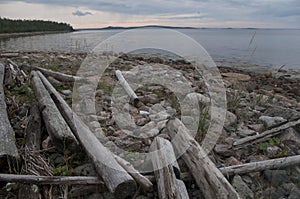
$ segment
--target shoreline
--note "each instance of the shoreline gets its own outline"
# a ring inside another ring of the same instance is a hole
[[[75,32],[73,31],[44,31],[42,32],[29,32],[13,33],[0,33],[0,39],[5,39],[21,37],[32,36],[40,35],[53,34],[66,33]]]
[[[241,61],[234,61],[222,59],[219,60],[217,59],[214,61],[217,67],[236,69],[251,75],[262,75],[267,74],[272,76],[275,78],[284,78],[293,80],[300,80],[300,69],[283,68],[279,68],[267,67],[257,64],[248,63]],[[85,57],[90,53],[86,52],[76,52],[54,51],[42,51],[38,50],[34,51],[12,51],[0,50],[0,59],[11,58],[16,58],[25,54],[52,54],[56,56],[72,55],[76,57],[77,55],[81,57],[83,56]],[[151,56],[155,59],[161,59],[160,63],[169,62],[170,60],[177,61],[185,61],[180,58],[179,59],[175,57],[171,57],[167,55],[155,55],[145,54],[130,54],[130,56],[148,59],[152,59]],[[42,34],[55,34],[54,32],[48,33],[39,33]],[[111,51],[107,53],[112,53]],[[64,32],[59,32],[62,33]]]

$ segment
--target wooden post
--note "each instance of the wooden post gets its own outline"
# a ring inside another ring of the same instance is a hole
[[[34,90],[36,97],[38,101],[39,107],[42,114],[43,118],[47,131],[49,134],[54,144],[60,148],[64,148],[65,145],[72,147],[75,147],[77,144],[76,138],[74,136],[71,130],[56,106],[47,90],[46,89],[37,73],[38,72],[32,71],[32,78]]]
[[[104,181],[107,187],[111,192],[115,194],[116,198],[124,198],[133,196],[135,192],[137,187],[135,182],[133,178],[120,166],[114,158],[114,155],[105,147],[102,144],[97,138],[76,114],[72,110],[60,95],[44,76],[38,71],[39,78],[40,76],[45,86],[48,90],[62,113],[65,119],[81,144],[85,149],[86,152],[92,160],[95,166],[96,170],[98,174]]]
[[[158,190],[158,194],[160,199],[169,199],[174,198],[178,199],[189,198],[186,188],[184,184],[181,180],[176,179],[176,174],[175,176],[174,168],[179,169],[179,168],[171,143],[163,138],[159,137],[156,137],[150,147],[151,154],[151,158],[154,170],[155,177],[157,181]]]
[[[209,158],[197,141],[195,141],[188,131],[189,131],[180,120],[176,119],[172,119],[168,121],[167,127],[169,131],[170,135],[172,139],[172,143],[177,152],[181,154],[183,158],[194,178],[204,197],[208,199],[222,198],[223,199],[235,199],[240,198],[238,194],[232,186]]]
[[[5,100],[4,88],[3,85],[4,79],[5,67],[4,65],[0,63],[0,157],[4,155],[14,156],[14,157],[18,156],[18,152],[17,148],[15,144],[15,133],[9,121],[6,108],[7,108]]]

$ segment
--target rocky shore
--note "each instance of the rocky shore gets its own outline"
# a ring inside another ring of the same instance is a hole
[[[265,71],[260,73],[231,67],[226,67],[218,62],[218,67],[226,89],[227,107],[226,119],[221,135],[209,156],[215,165],[219,168],[277,158],[300,155],[300,125],[296,125],[286,129],[274,136],[270,137],[263,141],[238,148],[232,147],[236,141],[249,136],[256,135],[273,128],[283,123],[300,119],[300,79],[294,78],[283,71]],[[125,151],[132,152],[148,152],[154,138],[137,138],[127,134],[117,125],[127,121],[117,121],[113,116],[111,105],[113,91],[118,81],[115,75],[115,70],[128,71],[137,66],[162,64],[177,70],[189,81],[193,91],[209,98],[209,91],[203,78],[197,73],[191,64],[183,60],[173,60],[165,57],[134,55],[122,55],[110,65],[100,79],[95,95],[96,105],[96,113],[93,117],[99,122],[107,140]],[[300,198],[300,165],[276,170],[268,170],[238,175],[230,176],[229,181],[242,198],[284,198],[293,199]],[[89,158],[80,149],[75,153],[67,149],[63,151],[56,149],[45,130],[42,135],[41,155],[48,165],[46,174],[41,171],[40,175],[75,176],[96,176],[96,172]],[[25,162],[24,138],[28,120],[30,107],[36,104],[31,82],[27,81],[22,86],[16,81],[6,81],[5,90],[8,116],[16,135],[16,142],[21,158],[19,163]],[[37,66],[75,76],[87,54],[83,53],[37,52],[0,52],[0,63],[7,64],[9,59],[20,66]],[[173,93],[158,83],[144,86],[135,90],[138,97],[147,107],[167,110],[168,114],[178,118],[182,116],[181,106]],[[57,198],[66,195],[71,198],[114,198],[109,192],[99,192],[99,187],[94,186],[72,186],[67,192],[61,187],[55,187]],[[140,115],[137,108],[129,106],[129,112],[136,125],[142,128],[151,129],[151,125],[157,121],[151,114]],[[198,131],[195,138],[200,144],[203,140],[210,123],[209,106],[202,106],[199,120]],[[49,79],[67,102],[71,105],[72,101],[73,84],[61,82],[55,79]],[[19,188],[19,184],[1,182],[0,197],[17,198]],[[12,173],[19,174],[22,170],[15,161],[2,158],[0,162],[0,173]],[[185,181],[190,198],[204,198],[193,179]],[[138,191],[135,198],[157,198],[157,187],[152,192]],[[181,157],[178,162],[182,172],[189,172]],[[166,129],[159,129],[158,135],[170,140]],[[167,119],[161,114],[161,121]],[[119,154],[123,158],[127,154]]]

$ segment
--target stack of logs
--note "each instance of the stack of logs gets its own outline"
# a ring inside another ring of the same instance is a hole
[[[132,198],[137,190],[137,185],[139,185],[146,191],[153,191],[153,183],[157,184],[158,194],[159,198],[189,198],[189,196],[183,180],[189,180],[193,178],[205,198],[239,198],[238,194],[226,178],[231,175],[295,165],[300,163],[300,156],[297,156],[240,165],[218,169],[206,154],[198,142],[196,142],[182,122],[175,118],[169,119],[166,126],[169,132],[171,139],[179,135],[179,141],[173,147],[171,142],[161,137],[156,137],[152,143],[149,151],[157,151],[156,155],[150,156],[154,170],[154,177],[142,175],[127,161],[115,155],[101,143],[89,128],[72,110],[62,97],[51,84],[45,76],[50,76],[64,82],[73,82],[81,77],[72,76],[37,67],[27,67],[31,72],[30,76],[33,84],[34,91],[38,104],[38,108],[32,108],[36,113],[32,115],[30,124],[35,125],[34,129],[39,129],[40,122],[39,113],[40,112],[47,131],[56,147],[61,148],[65,143],[73,149],[80,145],[83,147],[95,166],[98,177],[87,177],[71,176],[67,177],[53,176],[44,176],[0,174],[0,181],[25,183],[27,184],[100,184],[114,194],[116,198]],[[0,65],[0,156],[7,155],[17,157],[18,155],[15,143],[14,133],[7,117],[3,85],[5,68],[3,64]],[[282,130],[300,123],[300,119],[289,122],[256,136],[239,140],[233,144],[233,147],[237,147],[263,139],[267,136],[271,136],[278,133]],[[26,137],[27,145],[34,150],[39,150],[40,140],[40,136],[38,130],[27,134]],[[181,173],[174,152],[174,150],[182,154],[182,158],[189,169],[190,174]],[[122,76],[121,72],[117,70],[116,74],[120,82],[131,98],[138,98]],[[23,75],[25,74],[16,64],[10,61],[9,66],[13,67]],[[106,166],[105,162],[109,162],[113,167]],[[28,193],[33,197],[37,193]]]

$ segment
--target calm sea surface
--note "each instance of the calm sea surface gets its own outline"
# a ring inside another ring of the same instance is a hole
[[[180,29],[176,31],[184,33],[198,42],[204,47],[214,60],[219,62],[248,64],[253,65],[258,65],[267,68],[279,68],[284,65],[284,68],[291,69],[300,69],[300,30],[268,29]],[[102,41],[115,34],[121,32],[121,30],[101,30],[97,31],[80,31],[69,33],[32,36],[4,39],[0,39],[0,49],[8,51],[52,51],[75,52],[86,52],[90,51]]]

